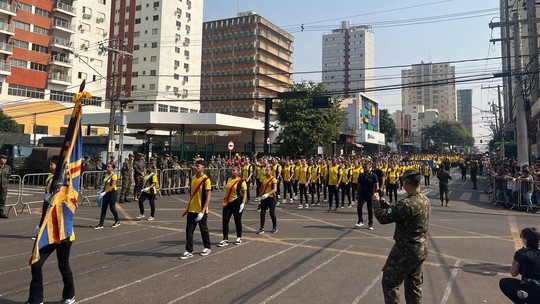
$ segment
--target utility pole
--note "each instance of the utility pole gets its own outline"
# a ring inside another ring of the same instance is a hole
[[[515,64],[514,77],[516,88],[515,101],[516,109],[515,109],[517,133],[518,163],[521,166],[529,163],[529,149],[527,125],[527,120],[525,106],[524,95],[522,83],[522,76],[519,74],[522,72],[521,59],[521,36],[520,25],[518,21],[518,14],[516,11],[513,15],[514,21],[513,27],[514,47]]]
[[[501,158],[504,159],[505,157],[505,132],[506,128],[505,123],[503,119],[502,113],[501,94],[500,85],[497,85],[498,97],[498,101],[499,121],[499,125],[500,127],[499,132],[501,132],[501,145],[500,149],[501,153]]]
[[[119,91],[118,78],[119,74],[118,69],[118,62],[122,57],[127,56],[132,56],[132,54],[124,51],[119,48],[120,42],[118,36],[114,36],[116,37],[109,39],[109,44],[107,47],[104,43],[100,43],[99,46],[100,50],[104,52],[108,52],[113,56],[112,60],[113,66],[111,74],[110,93],[109,95],[110,107],[109,128],[107,148],[107,158],[106,160],[107,164],[110,160],[110,156],[114,155],[115,149],[115,125],[116,105],[119,99]],[[118,164],[120,165],[122,157],[120,154]],[[123,129],[123,123],[122,126]]]

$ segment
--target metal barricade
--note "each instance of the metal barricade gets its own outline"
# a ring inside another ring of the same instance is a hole
[[[184,169],[180,168],[176,169],[173,168],[169,169],[163,169],[159,177],[160,184],[161,194],[171,195],[184,193],[186,188],[190,185],[184,181],[189,178],[191,173],[191,169],[186,168]]]
[[[18,175],[11,175],[9,180],[8,187],[8,192],[5,207],[7,208],[7,212],[5,213],[9,214],[10,210],[14,210],[15,216],[19,215],[17,213],[16,206],[20,203],[21,199],[21,194],[22,180],[20,176]]]
[[[217,168],[206,168],[204,171],[204,172],[210,179],[212,188],[219,190],[219,182],[218,184],[219,178],[219,169]]]
[[[85,200],[90,207],[97,201],[99,193],[101,190],[101,184],[103,179],[103,175],[107,171],[84,171],[81,176],[81,183],[79,195],[80,195],[80,201],[79,205],[84,204]],[[93,202],[89,202],[92,198]]]
[[[49,174],[50,173],[37,173],[35,174],[29,174],[25,175],[22,179],[21,194],[21,201],[23,205],[21,209],[21,214],[24,210],[26,206],[27,210],[31,213],[30,205],[37,204],[40,206],[43,204],[45,191],[46,187],[46,180]]]
[[[220,168],[219,170],[219,174],[218,187],[220,190],[224,190],[228,179],[231,175],[231,168]]]

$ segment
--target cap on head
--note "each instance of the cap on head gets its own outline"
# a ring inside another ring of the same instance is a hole
[[[2,154],[0,155],[0,159],[6,159],[7,161],[8,157],[6,155]]]
[[[203,165],[204,167],[204,159],[200,158],[196,160],[195,163],[195,164],[199,165]]]

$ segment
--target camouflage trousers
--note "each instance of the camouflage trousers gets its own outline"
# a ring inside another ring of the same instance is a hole
[[[1,187],[0,190],[0,211],[3,211],[5,208],[6,203],[7,199],[8,190],[7,186],[5,187]]]
[[[394,246],[391,251],[383,268],[382,284],[385,302],[387,304],[395,304],[399,303],[399,291],[400,285],[404,282],[406,304],[411,304],[422,303],[422,292],[421,288],[423,283],[423,275],[422,266],[425,259],[424,257],[419,259],[418,255],[412,254],[407,254],[411,252],[403,248],[398,248]]]
[[[122,178],[122,186],[120,196],[120,200],[127,199],[130,192],[131,184],[132,186],[133,179],[131,176],[127,176]]]

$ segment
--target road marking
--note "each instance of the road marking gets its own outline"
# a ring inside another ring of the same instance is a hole
[[[216,284],[228,279],[229,278],[247,270],[256,266],[271,259],[297,247],[308,241],[304,241],[304,242],[288,248],[281,251],[249,265],[230,274],[212,282],[200,288],[186,294],[180,297],[168,302],[168,304],[175,303],[201,291],[211,287]],[[175,276],[176,277],[181,275],[180,274]],[[186,274],[181,274],[182,276]]]
[[[480,194],[479,198],[479,202],[488,202],[489,200],[489,194],[481,193],[483,194]]]
[[[509,215],[509,226],[511,234],[514,244],[516,251],[521,248],[523,247],[523,245],[520,236],[520,232],[518,228],[517,223],[514,216],[513,215]]]
[[[447,303],[448,299],[450,294],[457,275],[459,264],[460,264],[462,260],[460,259],[458,259],[455,263],[454,268],[451,275],[444,294],[442,299],[440,303],[443,304]]]
[[[133,224],[134,225],[138,225],[138,222],[133,219],[124,209],[123,207],[118,204],[116,204],[116,206],[118,210],[124,217],[128,222]]]
[[[264,304],[265,304],[274,299],[293,286],[302,281],[307,277],[321,268],[325,266],[341,255],[349,249],[353,247],[355,245],[352,245],[341,251],[340,252],[324,262],[313,269],[307,273],[298,278],[294,281],[290,283],[277,292],[272,295],[261,302],[259,303]]]
[[[382,277],[383,273],[381,271],[379,274],[363,291],[353,302],[353,304],[357,304],[359,303],[361,299],[363,299],[374,286]]]
[[[192,261],[179,265],[175,267],[164,270],[131,282],[117,287],[101,293],[90,297],[79,300],[76,302],[81,303],[86,302],[106,295],[131,286],[148,280],[153,278],[180,268],[194,263],[199,262],[199,259],[193,259]],[[213,254],[214,256],[243,246],[234,246],[229,248],[222,251],[216,252],[218,253]],[[247,242],[242,245],[245,246],[251,242]]]
[[[472,195],[472,193],[468,192],[466,192],[462,194],[459,199],[461,201],[469,201],[471,199]]]

